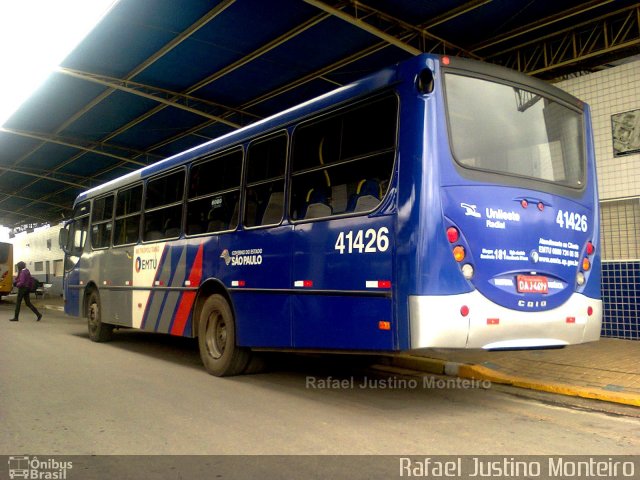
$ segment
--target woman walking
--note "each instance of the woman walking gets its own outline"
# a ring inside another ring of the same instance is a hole
[[[25,305],[31,309],[36,314],[38,322],[42,318],[42,314],[37,309],[30,301],[30,293],[33,283],[33,279],[24,262],[20,261],[17,265],[18,273],[14,284],[18,289],[14,318],[10,319],[10,321],[18,321],[22,301],[24,298]]]

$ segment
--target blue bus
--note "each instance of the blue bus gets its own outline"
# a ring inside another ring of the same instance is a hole
[[[65,312],[87,318],[91,340],[109,341],[115,328],[126,327],[197,338],[205,370],[219,376],[243,373],[258,350],[293,350],[321,352],[397,352],[435,347],[499,349],[556,347],[598,340],[601,327],[599,216],[593,144],[588,105],[545,82],[500,67],[460,58],[422,54],[334,91],[80,194],[75,202],[73,216],[60,236],[65,256]]]

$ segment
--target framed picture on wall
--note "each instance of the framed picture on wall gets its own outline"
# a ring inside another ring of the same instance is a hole
[[[613,148],[615,157],[624,156],[632,154],[640,153],[640,109],[630,111],[611,115],[612,128]]]

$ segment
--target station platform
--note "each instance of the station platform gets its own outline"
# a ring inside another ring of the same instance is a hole
[[[598,341],[559,349],[541,350],[496,351],[445,349],[430,349],[414,353],[395,355],[389,358],[390,365],[396,368],[436,374],[457,376],[462,378],[482,380],[552,393],[588,398],[640,407],[640,341],[606,338],[602,338]],[[52,296],[31,300],[37,307],[52,310],[63,311],[62,297]],[[15,303],[16,295],[9,295],[2,300]]]
[[[446,375],[452,375],[464,378],[482,380],[545,392],[588,398],[640,407],[640,341],[606,338],[602,338],[598,341],[572,346],[561,349],[501,351],[431,349],[417,353],[399,355],[391,359],[391,364],[397,367]]]

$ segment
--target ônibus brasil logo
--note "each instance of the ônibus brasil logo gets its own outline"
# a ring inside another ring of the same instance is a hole
[[[137,274],[142,270],[146,270],[150,269],[155,270],[157,267],[157,259],[153,258],[154,259],[142,259],[141,257],[137,257],[135,261],[135,269]]]
[[[9,456],[8,462],[9,476],[12,479],[18,478],[33,479],[53,479],[62,480],[67,479],[67,471],[73,468],[73,462],[69,461],[60,461],[53,458],[41,459],[37,457],[21,456]]]

